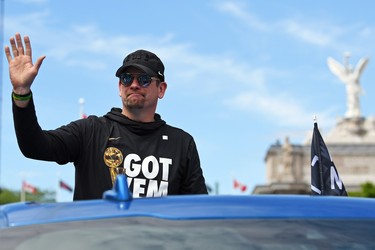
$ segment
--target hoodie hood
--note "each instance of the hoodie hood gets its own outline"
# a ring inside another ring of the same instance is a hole
[[[121,113],[123,111],[119,108],[112,108],[110,112],[107,113],[104,117],[117,122],[121,124],[122,125],[126,126],[127,129],[132,132],[139,135],[143,135],[151,133],[156,130],[162,126],[166,124],[167,123],[163,120],[162,120],[160,115],[155,113],[154,118],[155,122],[138,122],[130,119],[126,116]]]

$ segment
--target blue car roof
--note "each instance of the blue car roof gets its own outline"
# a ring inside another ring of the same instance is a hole
[[[59,222],[83,220],[91,220],[108,218],[125,217],[144,216],[176,220],[183,219],[187,220],[202,219],[253,219],[302,218],[307,219],[312,218],[375,219],[375,200],[362,198],[332,197],[299,196],[283,195],[266,195],[230,196],[186,195],[188,196],[171,196],[160,198],[138,198],[127,202],[103,200],[98,200],[58,203],[40,203],[30,202],[5,205],[0,208],[0,228]]]
[[[375,199],[367,198],[360,198],[325,196],[287,195],[250,195],[246,196],[226,195],[184,195],[155,198],[138,198],[134,199],[127,193],[122,192],[122,184],[105,194],[103,199],[60,203],[39,203],[33,202],[17,203],[0,206],[0,228],[14,227],[31,225],[84,220],[93,220],[126,217],[136,217],[143,216],[174,220],[237,219],[363,219],[375,219]]]

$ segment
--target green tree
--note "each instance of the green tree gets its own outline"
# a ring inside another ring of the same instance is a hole
[[[9,203],[18,202],[20,200],[19,196],[18,196],[13,192],[7,189],[2,188],[0,191],[0,204],[5,204]]]
[[[366,183],[361,184],[361,191],[357,192],[349,192],[349,196],[360,197],[362,197],[375,198],[375,185],[373,183],[369,182],[364,182]]]
[[[374,184],[370,182],[367,182],[361,185],[363,194],[365,198],[366,197],[375,198],[375,186]]]
[[[55,202],[55,193],[54,191],[46,190],[41,190],[37,189],[37,192],[33,194],[25,192],[25,200],[28,201],[33,201],[46,203],[47,202]],[[20,202],[20,199],[21,195],[20,191],[14,191],[3,188],[0,191],[0,204],[5,204],[9,203]]]

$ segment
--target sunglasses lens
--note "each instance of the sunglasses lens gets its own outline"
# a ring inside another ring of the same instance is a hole
[[[151,77],[147,75],[139,75],[138,80],[139,85],[142,87],[146,87],[150,85],[151,81]]]
[[[149,75],[145,74],[142,74],[137,76],[137,80],[139,85],[144,88],[148,87],[151,83],[152,79]],[[123,85],[127,87],[129,87],[132,83],[134,79],[134,77],[132,74],[124,73],[120,75],[120,80]]]
[[[120,79],[123,85],[128,86],[130,86],[134,78],[132,75],[124,73],[125,74],[121,74],[120,77]]]

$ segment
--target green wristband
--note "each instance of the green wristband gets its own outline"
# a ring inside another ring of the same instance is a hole
[[[29,93],[25,95],[19,95],[13,92],[12,91],[12,96],[13,100],[20,101],[25,101],[30,100],[32,96],[32,92]]]

